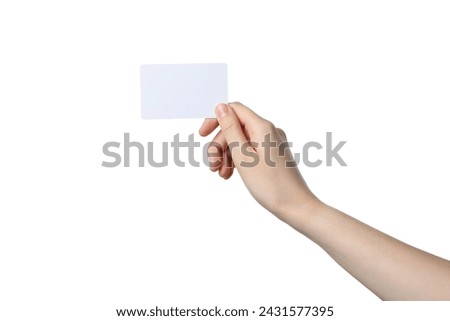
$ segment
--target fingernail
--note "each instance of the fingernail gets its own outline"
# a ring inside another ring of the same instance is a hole
[[[228,113],[228,106],[226,104],[220,103],[222,104],[217,105],[216,109],[216,113],[217,117],[221,118],[227,115]]]

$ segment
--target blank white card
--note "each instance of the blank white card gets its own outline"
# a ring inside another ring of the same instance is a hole
[[[142,118],[147,119],[169,119],[192,118],[214,118],[214,108],[218,103],[228,103],[227,76],[227,65],[223,63],[204,64],[158,64],[142,65],[140,70],[141,84],[141,108]]]

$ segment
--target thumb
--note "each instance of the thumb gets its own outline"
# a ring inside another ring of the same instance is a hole
[[[217,105],[216,110],[216,114],[218,122],[228,144],[229,145],[232,143],[238,143],[241,147],[247,140],[242,130],[241,124],[237,116],[233,110],[229,105],[221,103],[221,104]]]
[[[244,157],[241,152],[241,149],[248,141],[243,132],[241,122],[236,114],[233,109],[229,105],[225,104],[219,104],[216,108],[216,115],[223,135],[226,141],[233,160],[237,168],[240,168],[239,164],[242,162]]]

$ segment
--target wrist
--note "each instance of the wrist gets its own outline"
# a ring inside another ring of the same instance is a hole
[[[318,199],[315,195],[312,194],[307,197],[300,197],[295,200],[291,205],[286,207],[280,217],[283,221],[304,235],[307,231],[307,228],[311,220],[324,210],[328,206]]]

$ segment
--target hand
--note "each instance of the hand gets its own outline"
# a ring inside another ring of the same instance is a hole
[[[226,180],[233,175],[234,166],[238,171],[243,181],[253,197],[263,206],[284,221],[288,220],[288,213],[297,212],[302,206],[318,200],[308,188],[295,163],[287,143],[285,133],[270,122],[259,116],[243,104],[237,102],[228,104],[219,104],[216,108],[217,119],[206,119],[198,132],[203,136],[207,136],[220,126],[220,130],[209,145],[208,152],[211,170],[217,173]]]
[[[293,158],[287,146],[284,132],[240,103],[220,104],[216,107],[216,119],[206,119],[199,131],[202,136],[209,135],[219,124],[221,129],[210,144],[208,151],[212,171],[218,171],[220,176],[226,179],[232,175],[235,166],[249,191],[260,204],[320,246],[340,265],[369,289],[382,299],[403,300],[450,300],[450,262],[446,260],[417,249],[395,239],[319,201],[308,188],[297,168],[293,163]]]

